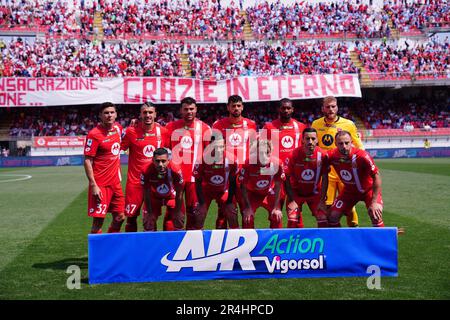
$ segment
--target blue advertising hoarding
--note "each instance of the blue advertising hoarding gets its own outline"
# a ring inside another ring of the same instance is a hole
[[[382,276],[397,276],[398,269],[397,252],[397,228],[354,228],[312,229],[245,229],[223,230],[127,233],[89,235],[89,284],[132,282],[184,281],[197,280],[232,279],[347,277],[367,276],[367,268],[372,265],[379,266]]]

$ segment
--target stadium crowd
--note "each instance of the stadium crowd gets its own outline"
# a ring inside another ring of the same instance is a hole
[[[240,43],[240,42],[223,45],[212,44],[208,45],[188,45],[189,58],[193,76],[200,79],[211,79],[219,80],[241,76],[268,75],[324,74],[347,73],[357,73],[358,70],[350,58],[349,49],[345,44],[320,41],[311,41],[303,43],[283,42],[279,45],[273,45],[260,41]]]
[[[161,42],[153,44],[145,42],[129,42],[125,40],[113,43],[100,42],[81,39],[58,40],[50,38],[38,39],[30,43],[19,38],[11,42],[0,44],[2,55],[0,67],[0,76],[35,77],[66,77],[70,76],[91,77],[149,76],[183,76],[179,53],[184,44],[180,42],[173,43]]]
[[[369,41],[358,43],[355,49],[359,56],[359,58],[368,72],[377,74],[382,78],[389,77],[398,78],[410,76],[436,78],[441,77],[450,78],[450,43],[448,37],[443,41],[437,41],[437,39],[431,39],[425,43],[418,43],[412,46],[406,41],[404,46],[399,44],[393,45],[385,43],[377,44]]]
[[[425,28],[433,28],[450,27],[450,8],[447,0],[433,0],[424,2],[422,1],[407,3],[389,0],[385,1],[383,9],[389,16],[392,21],[394,28],[398,29],[401,32],[408,32]]]
[[[363,119],[366,129],[402,129],[406,131],[411,131],[415,129],[420,129],[429,131],[435,128],[446,128],[450,127],[450,111],[447,102],[437,101],[430,102],[426,100],[420,99],[400,101],[392,101],[380,99],[376,101],[372,100],[368,100],[364,105],[358,105],[355,111],[359,118]]]
[[[343,36],[347,34],[352,34],[357,37],[368,38],[390,36],[390,29],[388,25],[389,16],[385,13],[375,9],[365,4],[356,2],[314,3],[314,4],[301,1],[287,4],[280,1],[273,3],[265,1],[254,6],[247,8],[246,12],[254,34],[259,38],[280,39],[291,37],[295,39],[300,38],[302,34],[310,35],[336,35]]]
[[[0,28],[13,29],[19,27],[24,28],[37,27],[46,31],[48,35],[83,35],[87,33],[93,34],[100,31],[94,29],[94,17],[97,13],[101,15],[103,32],[107,38],[156,35],[163,36],[183,36],[196,38],[221,39],[243,39],[246,17],[240,13],[243,8],[232,2],[223,7],[219,1],[193,0],[189,1],[167,0],[156,1],[140,0],[119,0],[79,1],[25,0],[14,0],[0,6]],[[446,0],[418,1],[405,4],[399,1],[385,0],[382,9],[357,1],[308,3],[298,0],[289,3],[264,1],[246,8],[245,13],[253,33],[257,38],[274,39],[332,36],[349,36],[363,38],[378,38],[389,37],[392,33],[387,21],[392,20],[393,26],[401,32],[407,32],[432,27],[448,27],[450,23],[449,7]]]
[[[198,37],[218,39],[237,38],[241,37],[245,22],[245,18],[241,16],[238,8],[234,7],[221,8],[220,4],[203,0],[192,3],[183,1],[163,1],[159,2],[137,1],[133,3],[123,0],[117,1],[108,1],[100,5],[100,8],[103,13],[103,27],[104,35],[108,37],[119,37],[125,35],[141,36],[146,33],[155,34],[163,34],[167,36],[181,35],[191,37]]]
[[[362,119],[366,129],[404,129],[405,125],[411,125],[415,128],[428,129],[450,127],[450,111],[445,101],[434,100],[430,101],[424,100],[406,101],[390,100],[372,100],[366,99],[363,101],[349,100],[341,104],[339,109],[340,115],[355,122],[357,118]],[[97,124],[98,118],[96,114],[88,108],[80,107],[49,107],[47,108],[34,108],[21,112],[14,112],[10,128],[10,136],[26,137],[31,136],[67,136],[84,135]],[[256,122],[258,129],[262,128],[266,122],[274,121],[278,116],[278,112],[271,103],[246,103],[244,114],[248,118]],[[313,101],[304,100],[295,102],[296,110],[294,118],[303,123],[309,125],[320,116],[320,109]],[[211,126],[214,122],[227,116],[227,110],[223,104],[211,104],[198,107],[198,118]],[[165,105],[164,108],[159,108],[156,120],[160,125],[165,126],[170,122],[179,119],[178,105]],[[118,113],[118,121],[123,127],[127,127],[131,120],[139,117],[138,106],[121,106]]]
[[[22,0],[18,1],[12,1],[6,5],[0,5],[0,26],[5,26],[9,28],[22,27],[30,28],[31,27],[40,27],[45,29],[49,35],[59,35],[80,32],[81,28],[76,18],[76,7],[68,5],[68,2],[64,1],[34,0]]]
[[[405,100],[377,100],[365,99],[361,101],[351,99],[340,105],[339,112],[343,117],[354,121],[358,118],[362,120],[366,129],[401,129],[408,130],[411,125],[413,129],[431,130],[435,128],[450,128],[450,110],[446,101],[423,99]],[[98,120],[97,114],[88,108],[80,107],[49,107],[47,108],[34,108],[12,113],[13,117],[10,127],[10,136],[20,137],[39,136],[69,136],[84,135],[95,126]],[[248,118],[256,122],[258,129],[262,128],[266,122],[274,121],[278,116],[277,111],[269,101],[265,103],[246,103],[244,114]],[[303,123],[309,125],[320,116],[320,109],[314,101],[302,100],[294,103],[296,109],[294,118]],[[211,104],[198,107],[198,118],[211,126],[214,122],[227,116],[227,112],[225,106],[221,104]],[[159,108],[156,120],[160,125],[165,126],[170,122],[179,119],[178,105],[165,105],[164,108]],[[122,106],[118,112],[118,121],[123,127],[127,127],[132,120],[139,117],[138,106]]]

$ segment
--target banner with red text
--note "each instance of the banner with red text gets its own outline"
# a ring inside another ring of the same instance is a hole
[[[40,137],[34,137],[33,144],[33,148],[75,148],[79,147],[83,148],[85,141],[85,136],[42,136]]]
[[[220,81],[202,80],[190,78],[140,77],[132,77],[108,79],[104,78],[0,78],[0,107],[27,106],[52,106],[98,104],[108,101],[118,104],[138,104],[149,101],[156,103],[178,103],[185,97],[189,96],[195,98],[198,103],[226,103],[229,96],[236,94],[242,96],[245,102],[270,101],[276,101],[283,98],[298,99],[311,99],[329,96],[361,97],[361,91],[358,76],[354,74],[335,74],[331,75],[307,75],[242,77]]]

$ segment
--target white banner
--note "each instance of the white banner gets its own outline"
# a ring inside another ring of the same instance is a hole
[[[138,104],[148,101],[156,103],[178,103],[185,97],[189,96],[195,98],[198,103],[226,103],[230,95],[236,94],[242,96],[245,102],[272,101],[288,98],[295,100],[320,98],[330,96],[362,97],[357,74],[334,74],[332,75],[307,75],[243,77],[220,81],[202,80],[190,78],[140,77],[115,78],[113,79],[99,78],[0,78],[0,107],[27,106],[51,106],[97,104],[105,102],[112,102],[118,104]]]

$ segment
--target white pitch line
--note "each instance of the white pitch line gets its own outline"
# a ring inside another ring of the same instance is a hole
[[[7,182],[13,182],[27,180],[32,178],[32,176],[30,175],[11,174],[10,174],[0,174],[0,177],[6,176],[15,177],[22,177],[20,178],[4,180],[0,180],[0,183]]]

